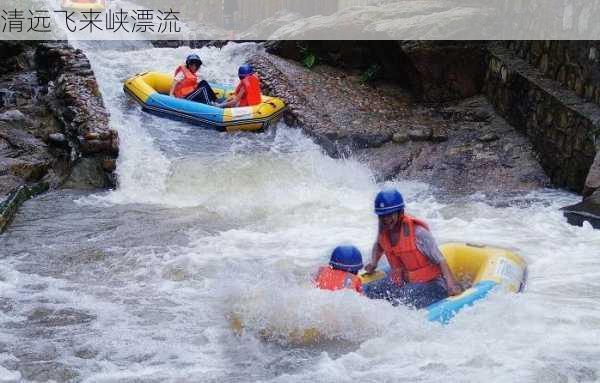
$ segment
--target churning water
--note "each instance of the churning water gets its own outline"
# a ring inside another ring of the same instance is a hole
[[[367,257],[377,228],[370,204],[379,188],[366,166],[352,160],[332,160],[298,131],[282,125],[264,134],[223,134],[144,114],[122,91],[122,81],[137,72],[148,70],[170,71],[183,60],[189,49],[157,49],[139,45],[123,47],[107,44],[102,47],[84,47],[95,69],[113,126],[121,136],[118,190],[102,193],[51,192],[26,203],[7,233],[0,237],[0,382],[27,381],[142,382],[305,382],[492,381],[563,382],[600,381],[600,235],[589,227],[570,227],[557,209],[577,199],[570,194],[544,190],[526,195],[491,199],[477,195],[457,200],[439,200],[425,184],[400,181],[392,183],[405,193],[411,213],[427,220],[439,242],[458,240],[508,247],[522,254],[530,264],[527,293],[516,295],[497,294],[458,315],[447,327],[425,321],[422,313],[366,299],[349,292],[328,293],[310,288],[310,274],[327,261],[328,252],[338,243],[355,243]],[[230,44],[222,49],[202,48],[202,76],[216,82],[234,82],[237,67],[256,46],[252,44]],[[317,328],[334,339],[307,347],[286,343],[285,334],[302,328]],[[247,329],[240,336],[233,333],[228,322],[232,313],[242,316]],[[275,339],[267,342],[258,334],[270,327]]]

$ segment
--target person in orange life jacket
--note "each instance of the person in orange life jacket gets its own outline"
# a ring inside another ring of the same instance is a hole
[[[314,279],[315,286],[321,289],[328,290],[352,289],[362,294],[362,283],[357,274],[363,266],[362,256],[359,250],[353,246],[337,246],[331,254],[329,265],[321,267]]]
[[[385,254],[392,269],[385,279],[370,284],[365,290],[365,295],[370,298],[379,299],[386,299],[395,304],[401,303],[419,308],[428,306],[451,295],[457,295],[461,293],[461,288],[456,282],[452,273],[425,223],[404,213],[404,202],[401,194],[396,189],[388,189],[379,193],[375,201],[375,212],[379,217],[379,234],[372,251],[372,261],[364,268],[368,274],[374,272],[381,257]]]
[[[262,99],[260,87],[260,81],[252,66],[248,64],[245,64],[239,67],[238,74],[240,81],[239,85],[237,86],[233,96],[223,103],[219,104],[219,106],[224,108],[233,107],[241,107],[257,105],[261,103]]]
[[[217,101],[217,97],[210,85],[204,80],[200,80],[198,76],[198,71],[202,64],[202,62],[199,56],[195,54],[190,54],[186,59],[185,65],[181,65],[176,69],[172,86],[170,90],[170,96],[181,98],[196,102],[213,105]]]

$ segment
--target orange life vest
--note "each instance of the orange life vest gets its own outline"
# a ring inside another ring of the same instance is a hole
[[[342,270],[334,269],[330,266],[320,267],[319,271],[314,280],[316,286],[321,289],[334,291],[347,288],[352,289],[362,294],[362,283],[360,279],[357,275]]]
[[[180,65],[175,72],[175,76],[180,72],[184,74],[184,79],[177,83],[174,90],[174,95],[178,98],[183,98],[190,94],[197,88],[198,78],[196,74],[192,72],[184,65]]]
[[[418,249],[416,245],[416,237],[415,230],[417,225],[429,230],[428,226],[424,222],[410,216],[404,215],[400,226],[401,230],[396,246],[392,246],[387,231],[385,231],[378,237],[378,243],[385,253],[393,272],[395,271],[398,276],[397,270],[405,270],[405,275],[409,283],[421,283],[428,282],[441,276],[442,274],[439,265],[434,264],[423,254]]]
[[[259,105],[262,101],[260,86],[260,80],[256,74],[251,74],[242,79],[236,88],[235,93],[238,95],[242,87],[246,90],[239,103],[239,107],[248,106]]]

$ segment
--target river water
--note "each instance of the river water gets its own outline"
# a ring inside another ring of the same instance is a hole
[[[312,289],[308,281],[318,266],[327,262],[328,252],[338,243],[354,243],[368,256],[377,223],[371,211],[373,197],[382,186],[375,183],[370,169],[354,160],[331,160],[302,133],[282,124],[263,134],[224,134],[144,114],[122,91],[122,81],[136,72],[151,69],[170,71],[189,53],[187,48],[157,49],[137,44],[126,46],[84,46],[96,73],[113,125],[121,136],[121,155],[118,161],[119,189],[107,192],[55,191],[26,202],[8,231],[0,237],[0,382],[35,381],[135,382],[317,382],[480,381],[569,382],[600,381],[600,235],[589,227],[570,227],[557,209],[578,199],[568,193],[546,190],[515,196],[441,198],[428,185],[399,180],[390,184],[403,191],[411,213],[428,220],[438,242],[465,241],[508,247],[522,254],[530,264],[527,292],[517,295],[498,293],[459,314],[447,327],[425,321],[422,313],[366,299],[349,292],[330,293]],[[222,49],[202,48],[203,76],[215,82],[234,82],[237,66],[257,47],[252,44],[231,44]],[[286,333],[313,327],[332,336],[332,340],[308,347],[286,343]],[[247,329],[240,335],[233,334],[229,320],[232,313],[242,316]],[[271,328],[273,340],[263,340],[260,335],[263,328]]]

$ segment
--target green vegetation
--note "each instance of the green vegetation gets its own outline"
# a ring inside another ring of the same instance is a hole
[[[381,66],[377,64],[372,64],[362,73],[361,77],[361,81],[365,83],[367,83],[371,82],[377,78],[380,73],[381,69]]]
[[[304,56],[303,60],[302,61],[305,67],[306,67],[309,69],[311,69],[316,63],[317,59],[315,54],[311,52],[307,51]]]
[[[311,69],[316,65],[317,61],[317,55],[305,45],[299,43],[298,42],[297,47],[301,54],[302,60],[301,60],[305,67],[309,69]]]

